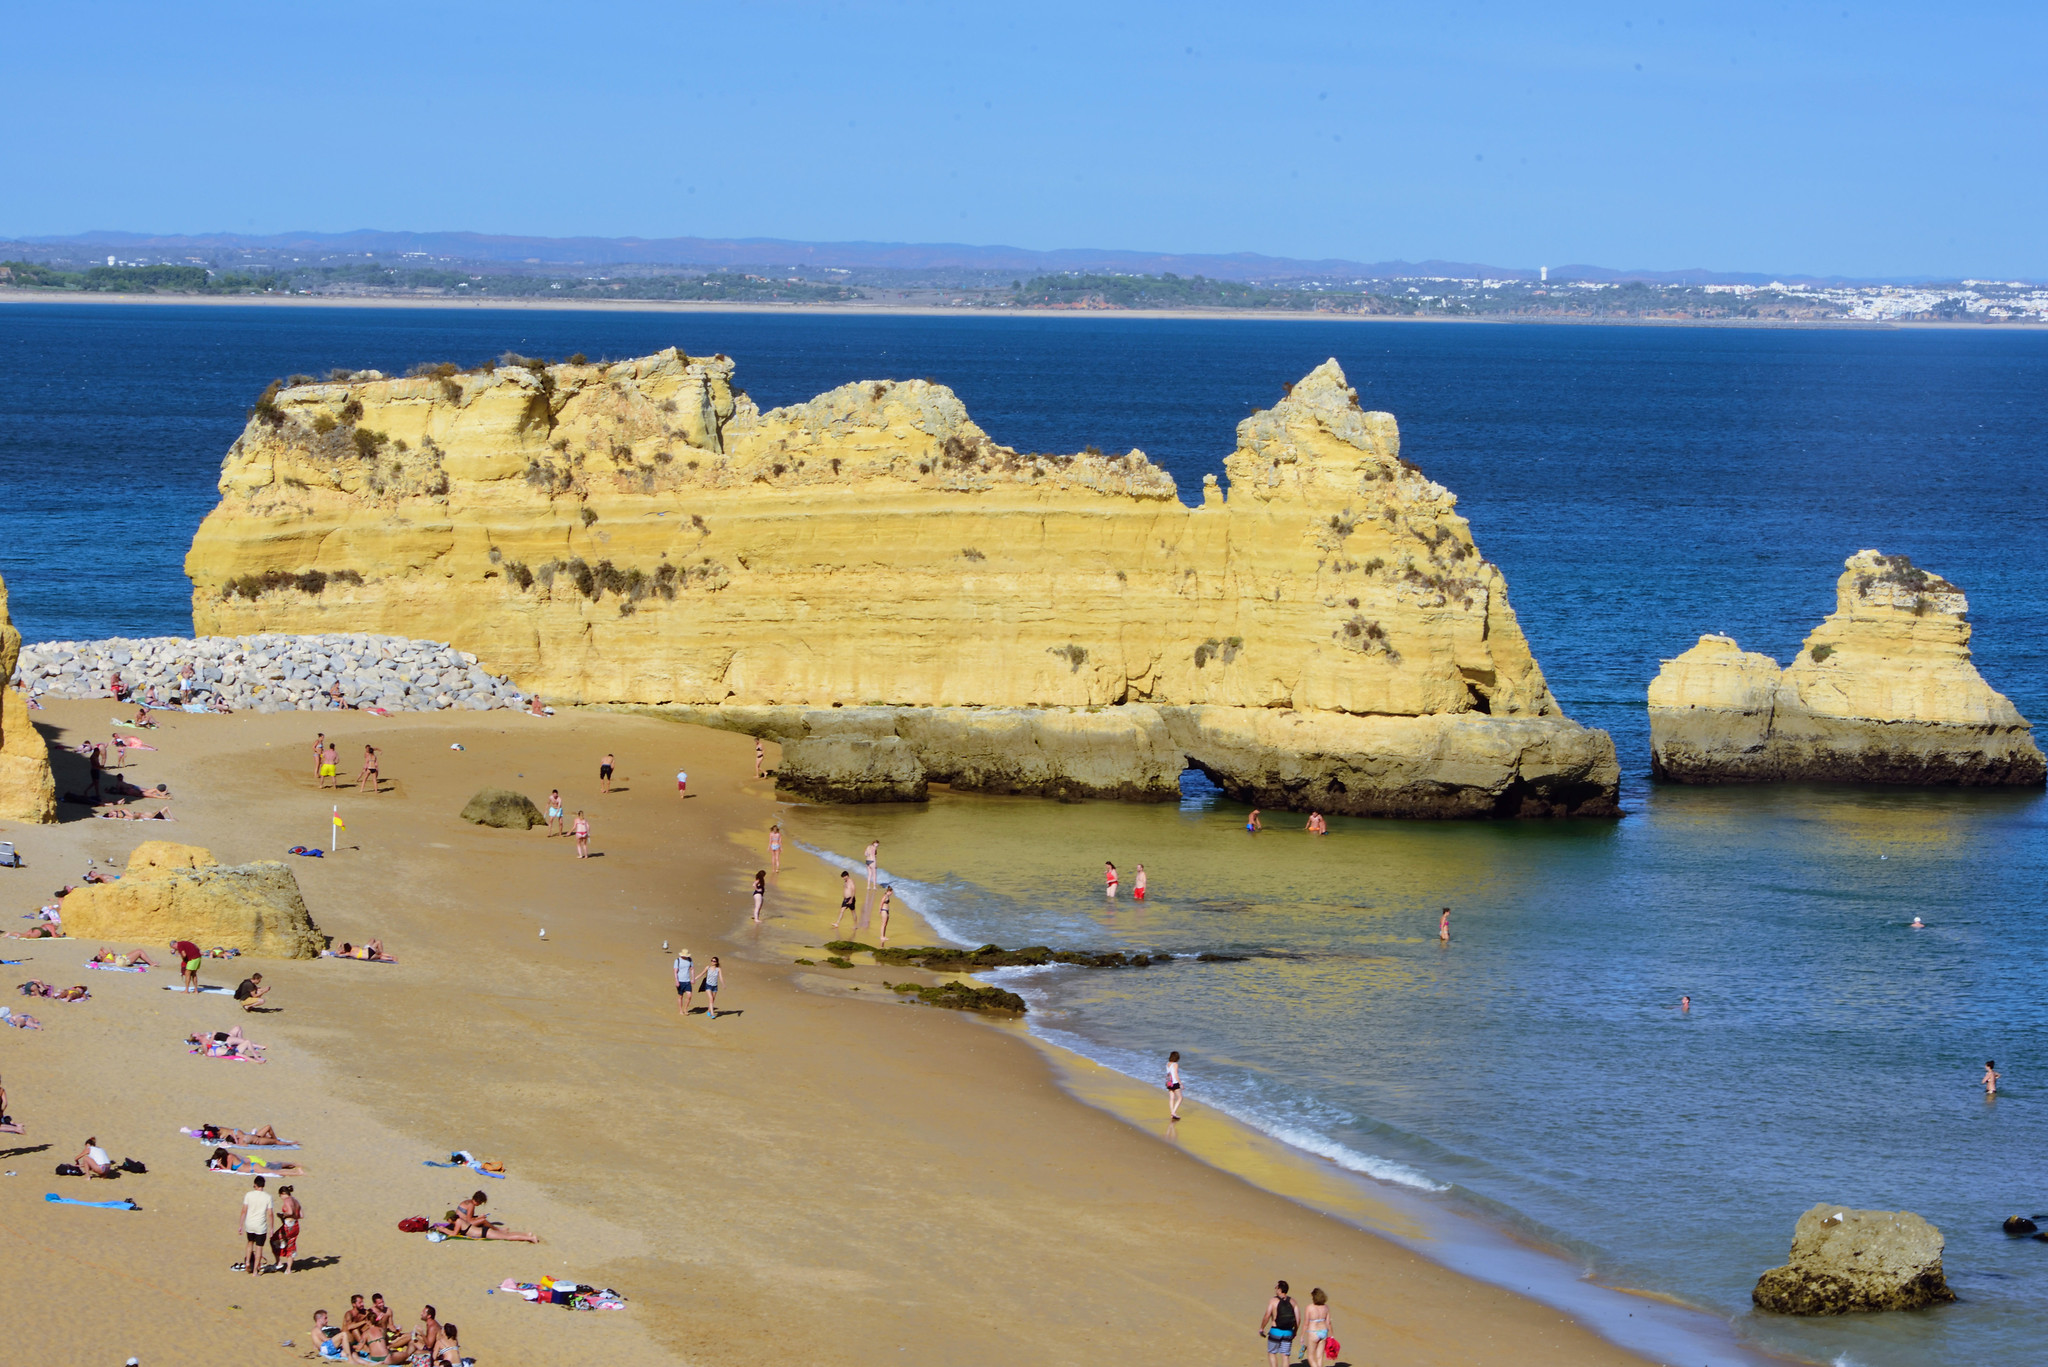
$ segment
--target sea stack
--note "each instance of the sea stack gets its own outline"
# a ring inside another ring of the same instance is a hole
[[[1837,609],[1807,638],[1793,662],[1782,671],[1770,657],[1742,650],[1727,636],[1711,635],[1663,667],[1649,689],[1653,773],[1660,778],[1695,784],[1789,781],[1985,786],[2041,786],[2048,771],[2027,720],[1980,676],[1971,659],[1967,599],[1957,586],[1898,557],[1864,549],[1848,559],[1837,586]]]
[[[1480,555],[1450,493],[1401,456],[1394,417],[1364,410],[1333,360],[1240,424],[1225,489],[1210,476],[1195,507],[1143,453],[1025,454],[993,442],[946,387],[927,381],[864,381],[767,413],[734,387],[731,360],[669,352],[610,364],[507,363],[272,387],[223,462],[220,505],[205,519],[186,563],[200,632],[391,631],[449,641],[551,701],[639,705],[784,741],[782,786],[814,800],[917,800],[933,781],[988,791],[1169,801],[1189,762],[1247,801],[1341,812],[1428,817],[1615,814],[1618,776],[1611,739],[1562,715],[1519,627],[1499,570]]]
[[[31,722],[25,693],[9,686],[20,653],[21,637],[10,621],[5,581],[0,579],[0,819],[45,824],[56,820],[54,783],[47,745]]]

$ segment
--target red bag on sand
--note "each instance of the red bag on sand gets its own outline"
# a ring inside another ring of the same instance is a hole
[[[1325,1354],[1329,1361],[1335,1362],[1341,1350],[1339,1342],[1333,1337],[1327,1337],[1324,1342],[1324,1348]]]
[[[415,1216],[404,1219],[399,1222],[398,1227],[401,1231],[409,1233],[417,1233],[426,1231],[429,1227],[429,1221],[424,1217]]]

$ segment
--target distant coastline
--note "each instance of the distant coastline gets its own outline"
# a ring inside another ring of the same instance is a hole
[[[868,301],[840,304],[757,303],[732,301],[479,299],[415,298],[392,296],[324,296],[49,293],[0,288],[0,304],[59,304],[289,308],[377,308],[425,310],[715,314],[892,315],[915,317],[1102,318],[1416,324],[1625,326],[1786,330],[1888,330],[2043,331],[2048,324],[2006,321],[1994,325],[1955,321],[1889,321],[1842,319],[1681,318],[1557,315],[1396,315],[1240,309],[1105,309],[954,307]]]

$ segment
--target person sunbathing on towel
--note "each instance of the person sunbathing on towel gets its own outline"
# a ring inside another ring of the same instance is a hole
[[[152,688],[149,702],[145,705],[139,706],[132,724],[139,728],[155,728],[156,724],[150,717],[150,707],[157,705],[154,696],[154,689]]]
[[[121,968],[132,967],[155,967],[154,963],[145,952],[140,950],[130,953],[119,953],[102,947],[88,962]]]
[[[224,1032],[197,1032],[187,1037],[187,1042],[203,1049],[210,1057],[244,1057],[262,1059],[265,1047],[245,1038],[238,1026]]]
[[[61,931],[47,924],[33,926],[25,932],[5,932],[8,938],[28,939],[61,938]]]
[[[40,980],[30,980],[19,985],[19,991],[24,995],[70,1002],[84,1000],[89,997],[89,990],[82,985],[61,989]]]
[[[294,1163],[271,1164],[244,1159],[232,1154],[226,1149],[217,1147],[208,1158],[206,1165],[209,1170],[245,1173],[270,1173],[293,1176],[305,1175],[304,1170]]]
[[[490,1239],[538,1243],[537,1234],[511,1231],[481,1215],[481,1207],[488,1199],[486,1193],[478,1190],[468,1199],[459,1203],[454,1212],[452,1221],[437,1222],[434,1227],[445,1231],[453,1236],[480,1239]]]
[[[283,1141],[277,1135],[273,1126],[265,1125],[252,1130],[203,1125],[197,1131],[198,1137],[223,1144],[253,1147],[289,1145],[292,1141]]]

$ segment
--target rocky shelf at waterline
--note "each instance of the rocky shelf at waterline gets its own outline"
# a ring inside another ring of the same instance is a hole
[[[531,700],[515,684],[480,667],[475,656],[442,643],[391,636],[341,633],[316,635],[265,634],[240,637],[114,639],[88,642],[48,642],[22,646],[13,678],[31,692],[54,698],[108,697],[113,674],[119,672],[124,687],[145,698],[151,688],[166,706],[172,694],[216,701],[232,710],[264,712],[329,708],[331,688],[338,682],[345,703],[352,707],[380,707],[389,711],[522,708]]]

